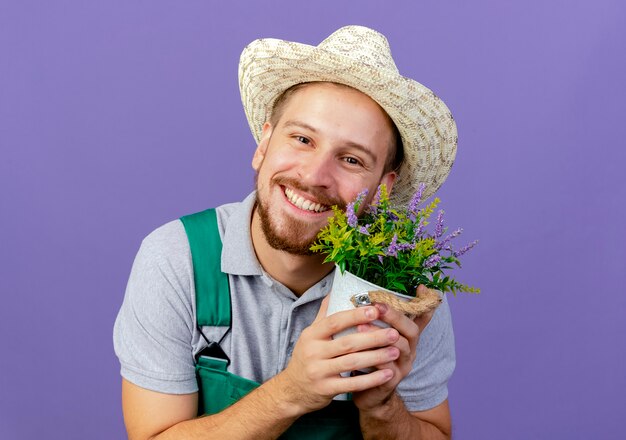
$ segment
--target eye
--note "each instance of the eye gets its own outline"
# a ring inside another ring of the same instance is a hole
[[[349,156],[344,158],[344,161],[351,165],[359,165],[361,164],[359,160],[353,157]]]
[[[306,138],[308,137],[300,136],[296,136],[295,139],[299,142],[305,144],[310,144],[310,139]]]

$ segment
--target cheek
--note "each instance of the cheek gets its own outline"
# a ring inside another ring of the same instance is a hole
[[[344,180],[345,185],[341,190],[341,198],[347,203],[355,200],[358,194],[362,191],[367,188],[368,190],[368,197],[372,193],[372,189],[366,183],[362,182],[357,182],[349,183]]]
[[[256,171],[256,181],[257,189],[262,190],[269,187],[272,179],[294,168],[293,161],[288,158],[288,155],[282,155],[274,154],[272,155],[268,155],[264,157]]]
[[[271,174],[279,173],[285,171],[291,170],[299,165],[299,160],[298,155],[284,149],[277,149],[266,156],[262,163],[261,170]]]
[[[344,180],[345,185],[341,192],[341,198],[347,203],[355,200],[358,195],[365,189],[367,189],[368,193],[365,199],[365,204],[361,206],[367,206],[373,199],[375,195],[378,188],[379,182],[370,180],[366,181],[365,180],[361,180],[357,182],[348,183]]]

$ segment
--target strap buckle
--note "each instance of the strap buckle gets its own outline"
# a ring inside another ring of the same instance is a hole
[[[218,343],[212,341],[209,342],[207,347],[203,348],[201,351],[196,354],[195,359],[197,364],[199,357],[206,357],[220,360],[226,362],[227,366],[230,365],[230,360]]]

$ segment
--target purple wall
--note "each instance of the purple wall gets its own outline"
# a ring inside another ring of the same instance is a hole
[[[255,2],[133,2],[25,1],[0,3],[0,291],[3,299],[0,309],[0,439],[68,438],[123,439],[118,364],[112,348],[112,328],[134,255],[143,236],[160,224],[186,213],[243,197],[252,187],[251,155],[254,145],[240,104],[236,74],[239,53],[251,39],[272,36],[315,44],[343,24],[369,24],[388,36],[400,70],[432,88],[448,103],[458,122],[460,136],[458,157],[449,179],[440,192],[450,225],[463,225],[468,239],[479,237],[482,243],[467,258],[459,279],[483,287],[482,295],[452,297],[459,363],[449,389],[457,439],[622,439],[626,384],[626,241],[621,230],[626,221],[624,174],[626,98],[626,8],[623,0],[545,1],[394,2],[395,10],[378,1],[345,2],[319,1],[297,7],[293,1]]]

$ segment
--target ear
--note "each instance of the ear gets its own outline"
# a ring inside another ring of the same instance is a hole
[[[390,171],[382,176],[380,183],[381,184],[385,184],[387,189],[387,194],[391,194],[393,187],[394,184],[397,177],[397,173],[394,171]]]
[[[258,145],[253,156],[252,163],[252,167],[256,172],[259,169],[265,157],[268,145],[272,132],[273,128],[270,122],[265,122],[262,128],[262,135]]]

